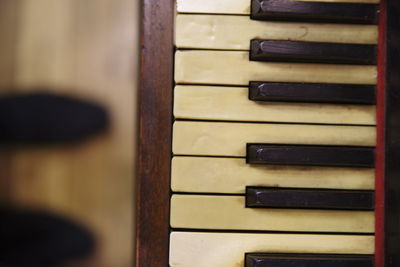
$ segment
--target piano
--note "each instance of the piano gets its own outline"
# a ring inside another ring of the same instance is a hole
[[[139,98],[139,139],[136,202],[136,267],[400,267],[400,0],[142,0],[141,76]]]

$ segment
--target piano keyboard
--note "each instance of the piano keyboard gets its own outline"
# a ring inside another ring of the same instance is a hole
[[[376,128],[377,40],[378,0],[177,0],[175,43],[177,49],[175,55],[174,123],[173,128],[170,217],[170,267],[372,267],[374,259],[375,205],[375,165]]]

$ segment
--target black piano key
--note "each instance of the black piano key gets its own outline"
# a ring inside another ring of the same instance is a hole
[[[306,83],[263,82],[250,82],[249,87],[249,99],[256,101],[273,101],[296,102],[306,102],[346,104],[365,104],[374,105],[376,102],[375,86],[371,85],[330,84]]]
[[[251,208],[288,208],[311,209],[323,209],[346,210],[374,210],[374,192],[370,190],[342,190],[320,189],[293,189],[271,188],[266,188],[246,187],[246,207]]]
[[[281,0],[251,0],[251,18],[255,20],[274,20],[308,22],[341,23],[368,24],[376,24],[378,16],[378,5],[374,4],[356,3],[305,2],[301,1]]]
[[[371,255],[347,255],[325,254],[266,254],[259,253],[255,254],[246,254],[245,262],[247,267],[318,267],[373,267],[374,263],[374,257]]]
[[[262,164],[285,165],[297,165],[320,166],[343,167],[363,167],[372,168],[374,167],[375,153],[375,149],[371,147],[362,147],[332,146],[284,145],[249,144],[248,143],[246,161],[250,164]]]
[[[318,63],[333,64],[345,64],[368,65],[375,65],[377,57],[375,45],[348,44],[328,43],[307,42],[291,41],[261,40],[251,40],[250,60],[255,61],[282,62]]]

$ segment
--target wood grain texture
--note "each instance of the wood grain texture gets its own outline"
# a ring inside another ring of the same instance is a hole
[[[136,61],[137,37],[136,26],[138,4],[133,0],[114,1],[110,0],[83,1],[78,0],[0,0],[1,14],[5,13],[7,18],[16,13],[15,18],[0,27],[15,36],[7,41],[8,35],[0,35],[2,48],[0,54],[8,54],[9,61],[0,61],[0,69],[6,69],[12,76],[1,76],[1,93],[15,92],[20,93],[42,90],[86,99],[103,105],[109,112],[112,123],[109,132],[85,142],[63,146],[40,147],[36,146],[8,147],[8,157],[1,164],[1,175],[8,177],[10,182],[8,200],[17,205],[33,207],[72,218],[76,221],[85,225],[94,232],[98,241],[98,251],[96,262],[93,266],[104,267],[114,266],[123,267],[132,266],[133,252],[132,237],[133,233],[132,182],[134,159],[134,114],[136,82]],[[7,5],[15,11],[1,9]],[[9,171],[4,171],[3,166],[7,167]],[[0,153],[5,153],[3,146]]]
[[[142,0],[141,55],[141,77],[139,97],[139,161],[137,177],[137,203],[136,240],[136,267],[164,267],[168,264],[169,238],[169,202],[171,147],[172,110],[173,62],[173,22],[174,10],[173,1],[169,0],[154,1],[148,0]]]
[[[377,107],[376,111],[377,123],[377,137],[376,148],[375,189],[376,193],[375,196],[375,227],[376,231],[375,240],[375,267],[384,267],[386,258],[385,257],[385,207],[385,142],[385,113],[386,81],[386,63],[387,65],[386,59],[387,55],[386,51],[387,19],[387,0],[380,2],[379,30],[378,47],[378,62],[377,93]]]
[[[0,93],[6,93],[12,91],[12,87],[15,82],[16,49],[17,36],[19,13],[18,14],[19,6],[19,1],[9,0],[0,1],[0,38],[1,42],[0,57]],[[12,183],[10,175],[11,171],[11,164],[13,153],[10,149],[3,147],[0,152],[0,201],[9,201]]]
[[[0,29],[1,43],[2,49],[0,49],[0,87],[2,92],[9,91],[11,87],[15,81],[15,65],[17,34],[19,14],[18,12],[19,6],[20,1],[9,0],[0,1]]]

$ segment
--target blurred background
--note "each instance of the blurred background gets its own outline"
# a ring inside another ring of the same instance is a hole
[[[24,93],[44,88],[49,91],[93,101],[102,105],[108,110],[110,118],[110,129],[105,133],[77,144],[46,146],[22,146],[0,147],[0,200],[24,207],[36,208],[70,218],[84,225],[94,233],[98,241],[97,261],[96,266],[103,267],[118,267],[133,266],[133,181],[135,158],[136,97],[138,54],[138,0],[0,0],[0,96],[12,92]]]

